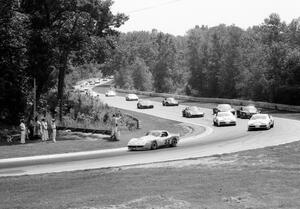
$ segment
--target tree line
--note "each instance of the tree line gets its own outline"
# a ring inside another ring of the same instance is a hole
[[[116,30],[129,19],[125,14],[112,14],[110,9],[114,1],[109,0],[42,0],[38,1],[26,0],[0,0],[0,121],[16,124],[23,113],[32,115],[33,91],[33,80],[36,80],[38,108],[48,108],[43,100],[46,95],[56,89],[55,101],[56,105],[63,109],[65,87],[75,80],[79,80],[90,76],[115,75],[115,85],[122,88],[210,97],[239,98],[289,104],[300,105],[300,19],[295,19],[288,23],[283,22],[277,14],[272,14],[259,25],[244,30],[234,25],[228,26],[222,24],[214,27],[196,26],[188,31],[184,36],[175,36],[159,32],[154,29],[150,32],[144,31],[121,33]]]
[[[114,1],[109,0],[23,0],[0,0],[0,70],[1,74],[0,79],[0,120],[9,123],[16,124],[23,113],[32,115],[33,91],[33,85],[35,79],[37,88],[36,95],[38,103],[38,107],[44,108],[41,99],[50,89],[57,88],[56,104],[62,109],[64,96],[65,78],[67,74],[80,68],[80,66],[96,66],[104,62],[114,47],[115,40],[119,33],[116,29],[122,25],[129,18],[123,14],[112,14],[110,9]],[[60,119],[62,115],[62,111],[59,112]]]
[[[106,61],[106,73],[114,73],[116,85],[121,88],[160,92],[175,93],[206,97],[237,98],[295,105],[300,105],[300,19],[294,19],[288,24],[282,21],[278,14],[272,14],[260,24],[244,30],[234,25],[228,26],[222,24],[214,27],[196,26],[188,31],[185,36],[175,36],[154,30],[150,32],[140,31],[123,34],[119,37],[117,47],[114,51],[110,60]]]

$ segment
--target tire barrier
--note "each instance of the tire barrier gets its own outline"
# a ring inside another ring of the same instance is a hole
[[[264,102],[247,100],[234,99],[218,98],[197,97],[188,96],[184,95],[169,94],[165,93],[147,92],[134,90],[130,90],[116,89],[117,92],[124,93],[131,93],[148,96],[155,97],[173,97],[176,99],[193,101],[207,103],[219,103],[217,104],[227,103],[233,105],[240,106],[244,106],[250,104],[252,104],[260,108],[270,109],[282,111],[296,112],[300,112],[300,106],[289,105],[273,103]]]
[[[111,135],[111,130],[103,130],[95,129],[81,128],[67,127],[61,126],[57,126],[56,129],[59,130],[70,130],[72,132],[78,132],[89,133],[102,134],[107,135]]]

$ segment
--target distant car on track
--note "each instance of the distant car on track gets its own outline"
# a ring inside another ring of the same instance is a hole
[[[261,129],[267,129],[267,130],[274,127],[274,120],[272,116],[268,114],[256,114],[252,116],[248,122],[248,131],[252,130]]]
[[[229,111],[225,112],[219,112],[214,115],[213,120],[213,124],[216,126],[230,125],[234,125],[235,127],[236,123],[236,117]]]
[[[178,106],[179,105],[178,101],[171,97],[167,98],[164,98],[163,102],[162,100],[162,105],[165,106]]]
[[[185,108],[182,112],[182,116],[185,117],[189,118],[194,117],[204,117],[204,112],[201,111],[199,107],[195,106],[189,106]]]
[[[138,101],[139,98],[138,97],[136,94],[127,94],[126,97],[126,101]]]
[[[154,150],[160,147],[176,147],[179,140],[179,134],[172,134],[165,130],[152,130],[148,132],[147,131],[146,135],[139,138],[132,138],[128,143],[128,149],[131,150]]]
[[[243,106],[239,108],[236,112],[237,114],[237,118],[248,119],[249,119],[253,116],[252,115],[260,113],[260,111],[253,105],[249,105],[247,106]]]
[[[116,92],[113,90],[108,90],[105,94],[106,97],[112,97],[116,96]]]
[[[145,109],[154,108],[154,106],[152,102],[148,100],[139,100],[137,104],[137,108],[140,109]]]
[[[221,104],[217,105],[217,107],[213,108],[213,114],[215,114],[219,112],[228,112],[228,111],[232,113],[234,116],[236,113],[236,112],[234,108],[232,108],[230,104]]]

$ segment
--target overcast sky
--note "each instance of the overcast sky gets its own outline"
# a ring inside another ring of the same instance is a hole
[[[186,31],[192,28],[196,25],[206,25],[210,27],[223,23],[227,25],[235,25],[244,29],[251,26],[261,24],[271,13],[275,13],[279,14],[282,20],[288,23],[293,19],[300,17],[300,0],[115,0],[112,9],[113,13],[120,12],[127,14],[130,18],[119,30],[123,32],[146,30],[146,31],[150,31],[154,28],[165,33],[169,33],[175,35],[184,35]]]

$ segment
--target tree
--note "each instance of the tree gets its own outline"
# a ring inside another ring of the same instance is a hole
[[[145,63],[143,59],[137,57],[135,61],[132,66],[133,71],[132,76],[134,84],[135,89],[142,91],[148,91],[152,90],[152,75]]]
[[[22,13],[19,8],[18,1],[9,1],[1,0],[0,3],[0,70],[1,74],[0,79],[0,120],[13,124],[19,123],[19,115],[23,113],[27,103],[27,96],[30,90],[27,85],[28,83],[28,76],[26,69],[28,63],[27,52],[27,46],[29,31],[29,19],[28,15]]]
[[[118,32],[114,29],[121,26],[128,18],[123,14],[113,15],[110,9],[113,2],[110,0],[100,0],[96,1],[92,0],[66,0],[58,1],[46,0],[38,1],[24,0],[22,3],[25,10],[28,13],[32,16],[32,23],[36,30],[40,30],[43,35],[43,38],[48,40],[51,44],[51,49],[53,50],[55,67],[58,69],[58,100],[60,108],[60,120],[62,116],[62,111],[64,84],[65,77],[68,67],[68,63],[71,59],[71,55],[77,52],[87,52],[86,48],[92,48],[98,52],[104,53],[105,49],[106,48],[113,45],[106,37],[118,35]],[[102,62],[105,60],[98,60],[98,62]]]
[[[156,63],[152,72],[153,73],[154,83],[155,90],[158,92],[170,92],[174,91],[174,85],[172,77],[173,77],[173,71],[175,67],[176,49],[176,47],[173,39],[172,36],[168,35],[164,35],[163,33],[159,33],[157,37],[156,42],[158,48],[158,52],[156,60]]]

